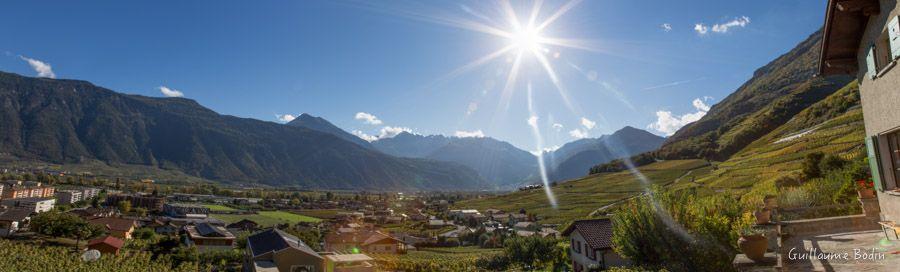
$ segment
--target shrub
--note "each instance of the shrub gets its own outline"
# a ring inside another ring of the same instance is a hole
[[[821,152],[812,152],[814,153],[807,154],[804,161],[802,165],[802,172],[804,176],[807,180],[822,177],[822,172],[820,166],[822,160],[825,154]]]

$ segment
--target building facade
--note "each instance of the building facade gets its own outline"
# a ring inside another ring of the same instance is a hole
[[[8,207],[14,207],[24,209],[31,211],[35,213],[40,213],[48,211],[52,209],[55,205],[56,199],[52,198],[36,197],[30,197],[28,198],[17,198],[3,199],[0,203],[1,204]]]
[[[45,198],[54,197],[55,193],[55,188],[50,186],[46,186],[40,182],[8,180],[2,182],[3,189],[0,192],[1,193],[0,198],[4,199],[21,198]]]
[[[573,270],[577,272],[586,271],[595,271],[604,270],[610,267],[629,265],[628,261],[613,250],[612,235],[612,222],[608,219],[594,219],[590,220],[579,220],[572,223],[562,234],[568,236],[570,241],[570,249],[569,256]]]
[[[824,33],[824,38],[819,72],[824,75],[839,74],[848,74],[856,76],[859,85],[866,135],[866,147],[881,214],[882,220],[900,222],[900,166],[900,116],[897,104],[900,100],[900,70],[895,67],[900,56],[900,2],[893,0],[866,0],[842,1],[832,0],[828,3]]]
[[[82,192],[78,190],[60,190],[55,193],[56,194],[57,202],[60,204],[72,204],[78,202],[82,200]]]

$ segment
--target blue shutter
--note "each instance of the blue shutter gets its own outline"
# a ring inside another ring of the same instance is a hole
[[[878,149],[877,136],[866,137],[866,145],[869,165],[875,189],[879,191],[883,191],[885,186],[883,186],[878,153],[877,152]]]
[[[877,76],[877,72],[875,62],[875,48],[873,44],[872,46],[870,46],[866,56],[867,72],[867,73],[871,79],[873,79]]]
[[[900,20],[898,20],[898,17],[895,17],[889,22],[888,27],[889,41],[891,49],[891,55],[892,59],[897,59],[900,55]]]

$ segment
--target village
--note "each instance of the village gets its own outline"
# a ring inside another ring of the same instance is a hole
[[[524,210],[506,211],[495,209],[452,209],[454,201],[478,194],[413,193],[287,192],[270,195],[256,195],[254,190],[213,189],[220,194],[194,193],[196,187],[176,189],[147,180],[85,181],[84,175],[74,180],[68,172],[8,171],[0,189],[0,237],[16,242],[69,247],[86,255],[117,255],[136,250],[176,254],[195,254],[222,271],[384,271],[377,266],[392,255],[402,255],[412,251],[440,248],[503,248],[505,240],[515,236],[556,241],[563,235],[558,224],[542,224],[538,217]],[[606,237],[607,241],[592,241],[610,245],[610,226],[606,220],[605,228],[580,228],[572,231],[602,232],[578,236]]]

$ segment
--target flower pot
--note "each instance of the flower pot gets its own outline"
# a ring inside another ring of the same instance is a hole
[[[864,199],[873,198],[875,197],[875,193],[873,189],[869,188],[865,189],[858,189],[858,194],[860,199]]]
[[[764,202],[765,208],[771,210],[777,208],[777,199],[775,196],[767,195],[766,197],[765,195]]]
[[[756,261],[760,261],[764,260],[764,256],[768,245],[768,240],[764,236],[759,234],[754,234],[756,235],[742,236],[738,239],[738,245],[742,253],[746,255],[750,259]]]
[[[754,214],[756,218],[756,224],[766,224],[770,222],[771,216],[771,210],[765,209],[759,209],[761,210],[757,210]]]

